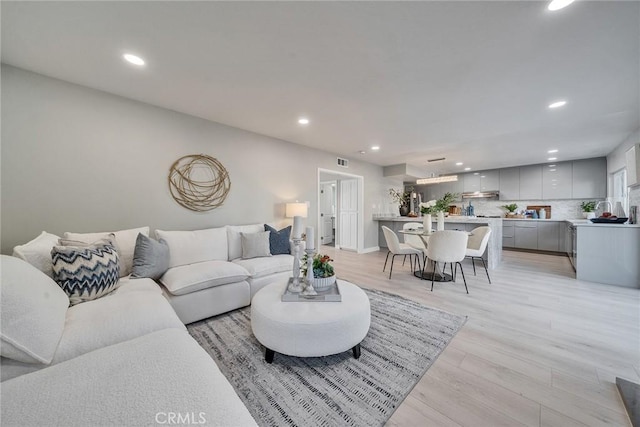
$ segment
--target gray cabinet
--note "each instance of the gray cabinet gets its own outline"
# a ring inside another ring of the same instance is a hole
[[[515,247],[515,242],[514,238],[515,234],[515,226],[513,222],[509,221],[503,221],[503,247],[511,248]]]
[[[568,199],[572,198],[572,161],[548,165],[544,165],[542,168],[542,197],[544,200],[559,199]]]
[[[520,168],[516,167],[511,168],[499,169],[499,182],[500,200],[520,200]]]
[[[480,191],[494,191],[499,190],[499,182],[500,174],[499,170],[490,170],[486,171],[480,172]]]
[[[481,186],[480,185],[480,180],[481,180],[479,171],[478,172],[470,173],[464,174],[463,183],[463,190],[465,193],[472,192],[480,191]]]
[[[560,234],[563,223],[554,221],[544,222],[540,221],[537,225],[538,235],[538,250],[553,251],[560,251]]]
[[[520,191],[519,196],[519,200],[538,200],[542,199],[542,165],[533,165],[529,166],[520,167],[520,178],[519,187]]]
[[[530,249],[534,250],[538,249],[538,238],[537,221],[526,222],[528,221],[517,221],[515,225],[514,234],[514,238],[515,248]]]
[[[606,197],[606,186],[607,182],[606,178],[607,170],[606,158],[605,157],[591,159],[579,160],[573,162],[572,175],[572,197],[575,199],[598,199]]]

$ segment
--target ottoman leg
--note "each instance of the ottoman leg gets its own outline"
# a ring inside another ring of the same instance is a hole
[[[361,349],[360,344],[358,344],[352,348],[354,358],[357,359],[359,359],[361,354]]]
[[[265,361],[270,364],[273,362],[275,352],[272,350],[268,348],[266,348],[265,355]]]

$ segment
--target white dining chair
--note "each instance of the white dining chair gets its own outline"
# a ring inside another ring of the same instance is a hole
[[[392,254],[392,262],[391,262],[389,278],[390,279],[392,274],[394,258],[398,255],[410,255],[410,264],[413,274],[413,264],[412,257],[415,255],[418,270],[420,270],[420,258],[422,254],[422,251],[412,247],[405,243],[400,243],[398,237],[395,232],[386,226],[381,226],[387,243],[388,251],[383,269],[383,273],[385,271],[389,255]]]
[[[422,237],[416,235],[408,234],[404,234],[404,242],[410,246],[420,250],[422,253],[423,263],[426,259],[426,245]],[[415,222],[408,222],[403,225],[403,231],[413,229],[415,230],[420,229],[422,230],[423,224]]]
[[[466,252],[465,256],[471,258],[474,274],[476,276],[475,260],[480,259],[484,267],[489,282],[491,285],[491,281],[483,255],[486,250],[491,232],[490,226],[482,226],[476,228],[471,231],[471,235],[468,240]]]
[[[456,280],[458,265],[462,274],[466,292],[469,293],[461,262],[465,257],[468,239],[468,232],[450,230],[437,231],[430,236],[427,248],[427,258],[433,262],[433,267],[431,291],[433,291],[435,277],[437,269],[437,262],[444,262],[443,273],[446,268],[447,263],[451,264],[451,275],[454,283]]]

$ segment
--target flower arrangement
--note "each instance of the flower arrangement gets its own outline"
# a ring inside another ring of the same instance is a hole
[[[413,187],[409,187],[405,192],[401,189],[395,189],[393,188],[389,189],[389,193],[393,200],[401,206],[408,206],[410,202],[411,195],[413,191]]]
[[[431,200],[420,204],[420,210],[422,214],[433,214],[439,212],[444,212],[448,210],[450,204],[454,202],[459,195],[456,193],[451,193],[447,192],[441,199],[435,200]]]
[[[329,262],[334,261],[328,255],[316,254],[313,258],[312,269],[313,267],[313,278],[324,278],[333,276],[335,273],[334,268]],[[307,263],[308,257],[305,253],[302,260],[303,262],[302,271],[304,277],[307,273]]]

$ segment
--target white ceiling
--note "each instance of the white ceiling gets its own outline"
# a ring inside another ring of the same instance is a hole
[[[559,12],[547,12],[545,1],[408,2],[1,2],[2,62],[83,85],[278,138],[383,165],[407,163],[437,174],[461,169],[453,164],[460,160],[473,170],[545,162],[547,149],[559,148],[558,161],[606,155],[640,126],[640,2],[639,1],[579,1]],[[148,61],[143,70],[122,62],[121,55],[130,50]],[[569,101],[565,108],[550,110],[545,107],[557,98]],[[304,128],[296,123],[298,116],[308,116],[312,123]],[[447,158],[427,169],[427,158]],[[368,150],[374,144],[382,146],[378,153]]]

